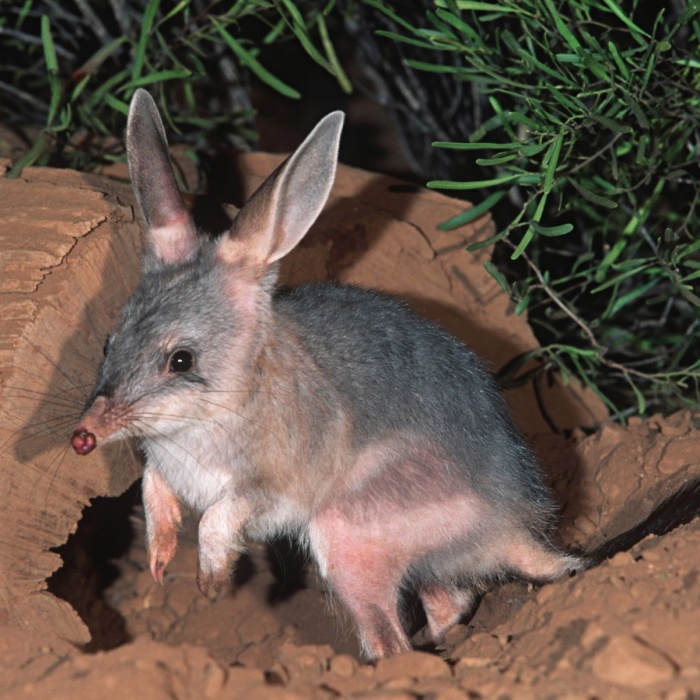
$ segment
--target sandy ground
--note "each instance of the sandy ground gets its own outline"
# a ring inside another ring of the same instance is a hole
[[[0,637],[0,685],[10,697],[289,698],[365,697],[370,698],[694,698],[700,690],[700,583],[696,553],[700,544],[700,523],[696,520],[663,536],[652,535],[594,568],[566,580],[538,588],[515,582],[487,592],[473,618],[454,628],[442,648],[417,651],[369,665],[359,659],[351,627],[326,596],[310,565],[282,542],[275,547],[254,546],[239,566],[231,589],[212,602],[197,592],[194,576],[196,557],[193,520],[185,524],[181,547],[162,588],[151,581],[142,534],[144,519],[133,488],[120,501],[134,503],[125,552],[109,562],[113,581],[94,598],[93,580],[104,580],[104,563],[84,554],[99,549],[97,520],[112,517],[105,499],[93,507],[99,515],[85,520],[67,553],[71,572],[54,586],[80,609],[98,645],[117,647],[91,654],[8,627]],[[562,529],[570,541],[593,547],[601,532],[612,534],[641,520],[652,505],[662,500],[670,479],[691,480],[698,477],[697,457],[700,440],[696,416],[686,413],[640,422],[627,429],[609,427],[589,437],[564,442],[558,447],[575,455],[585,478],[577,484],[577,500],[585,481],[591,518],[564,518]],[[631,515],[625,523],[619,517],[628,505]],[[419,626],[419,611],[408,615]]]
[[[178,553],[161,588],[152,582],[147,566],[138,483],[116,498],[138,475],[137,468],[115,477],[119,462],[108,463],[103,474],[93,463],[77,460],[65,448],[69,426],[52,432],[45,447],[27,450],[22,425],[10,432],[0,453],[7,504],[3,514],[0,628],[0,696],[10,698],[373,698],[449,700],[460,698],[661,698],[676,700],[700,697],[700,582],[698,556],[700,522],[690,519],[698,504],[697,492],[689,491],[659,514],[659,505],[700,478],[700,417],[688,412],[633,421],[625,428],[606,421],[591,435],[575,427],[601,417],[600,406],[584,392],[566,396],[567,408],[550,410],[563,428],[556,434],[533,410],[533,397],[521,392],[508,398],[552,482],[563,508],[559,537],[565,546],[591,553],[642,522],[690,520],[662,535],[635,535],[613,546],[606,561],[576,576],[539,588],[521,583],[503,585],[485,594],[474,616],[454,628],[441,648],[421,648],[421,610],[407,600],[407,617],[418,650],[369,665],[359,657],[352,628],[317,579],[312,565],[289,542],[253,546],[238,566],[231,588],[211,602],[196,591],[194,517],[185,522]],[[519,343],[533,341],[492,287],[479,262],[465,262],[462,239],[448,244],[433,228],[454,204],[439,195],[423,193],[418,214],[401,199],[401,215],[388,213],[387,191],[408,196],[412,190],[373,190],[369,179],[348,170],[323,232],[314,235],[286,270],[287,280],[330,275],[406,293],[418,308],[458,333],[461,313],[476,298],[470,342],[497,367]],[[25,289],[17,282],[30,266],[13,257],[4,272],[10,303],[21,291],[37,303],[12,339],[12,360],[3,365],[2,384],[8,426],[31,402],[17,387],[29,376],[27,348],[47,339],[40,310],[55,297],[80,306],[90,294],[67,296],[63,285],[95,268],[95,286],[107,269],[89,262],[106,253],[98,243],[113,212],[92,218],[71,248],[56,247],[57,266]],[[38,192],[74,208],[87,196],[87,207],[97,208],[96,181],[76,185],[77,179],[38,168],[0,198],[16,197],[0,214],[18,226],[18,203]],[[89,629],[91,641],[81,635],[78,620],[67,634],[72,613],[61,600],[69,602]],[[351,213],[377,225],[381,236],[352,224]],[[55,331],[58,344],[74,338],[68,319]],[[38,475],[38,460],[51,452],[49,476]],[[403,275],[387,272],[386,260],[399,260]],[[269,163],[254,162],[249,172],[269,172]],[[60,221],[83,221],[72,208]],[[87,370],[76,364],[75,373],[87,384]],[[99,356],[100,348],[81,347],[84,355]],[[69,371],[52,358],[54,375]],[[120,189],[110,205],[123,208]],[[35,366],[50,351],[32,355]],[[47,584],[52,596],[37,598]],[[560,405],[554,388],[550,408]],[[58,217],[53,204],[47,221]],[[40,368],[30,374],[38,384]],[[56,187],[74,187],[72,195]]]

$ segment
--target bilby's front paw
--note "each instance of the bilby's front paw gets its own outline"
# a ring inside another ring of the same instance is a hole
[[[200,559],[197,568],[197,585],[201,593],[212,600],[217,598],[224,586],[228,584],[230,577],[230,566],[216,571],[209,568],[204,569]]]
[[[149,550],[149,561],[151,574],[155,582],[162,585],[166,567],[168,566],[174,557],[177,546],[177,532],[175,527],[155,533],[150,543]]]

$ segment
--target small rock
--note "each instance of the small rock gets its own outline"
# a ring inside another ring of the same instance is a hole
[[[608,643],[597,653],[593,660],[592,667],[593,673],[601,680],[625,687],[632,688],[642,688],[672,678],[676,672],[674,666],[664,655],[644,644],[637,639],[626,636],[617,636],[610,639]]]
[[[588,650],[592,648],[596,642],[597,642],[605,635],[603,628],[596,622],[589,622],[586,627],[581,637],[581,643],[584,648]]]
[[[407,676],[398,677],[390,678],[386,681],[381,684],[383,689],[391,689],[410,690],[414,685],[414,681],[411,677]]]
[[[460,657],[455,666],[456,670],[462,669],[485,668],[493,663],[493,659],[478,657]]]
[[[331,658],[330,667],[331,671],[341,677],[350,677],[354,675],[358,668],[358,664],[357,660],[348,654],[340,654]]]
[[[451,672],[449,667],[441,658],[425,652],[411,651],[380,660],[376,666],[375,677],[378,682],[382,682],[392,678],[407,676],[414,678],[421,677],[450,676]]]
[[[433,700],[465,700],[465,696],[464,691],[460,690],[457,688],[445,688],[433,693],[428,696]]]
[[[668,692],[665,696],[665,700],[689,700],[693,697],[690,690],[686,689],[676,689]]]
[[[444,642],[442,646],[449,647],[455,646],[465,640],[469,637],[470,630],[467,625],[459,624],[455,625],[446,633]]]
[[[635,560],[629,551],[621,551],[616,554],[610,559],[608,561],[608,565],[612,567],[618,568],[629,564],[633,564]]]

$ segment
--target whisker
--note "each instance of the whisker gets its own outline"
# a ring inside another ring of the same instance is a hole
[[[10,435],[5,441],[0,444],[0,454],[5,453],[5,448],[9,445],[17,446],[26,441],[49,434],[57,434],[64,425],[67,429],[75,423],[80,414],[76,414],[75,417],[63,416],[50,419],[25,426],[14,431]],[[54,424],[41,429],[34,431],[27,435],[18,439],[14,439],[18,436],[22,434],[28,429],[48,424],[49,422]]]
[[[51,359],[41,348],[30,341],[30,345],[51,364],[58,373],[65,378],[68,383],[75,388],[78,386],[70,376],[61,368],[55,363]]]
[[[60,394],[53,394],[46,392],[42,392],[23,387],[6,387],[10,390],[8,395],[27,400],[41,399],[43,404],[49,404],[64,408],[70,408],[83,407],[84,401],[76,399]]]
[[[68,348],[67,352],[91,364],[98,370],[101,362],[92,355],[85,355],[72,348]]]

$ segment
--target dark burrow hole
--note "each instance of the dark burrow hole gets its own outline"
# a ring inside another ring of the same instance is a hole
[[[140,479],[119,497],[97,497],[86,507],[75,531],[64,544],[51,550],[62,556],[63,564],[47,581],[48,591],[71,605],[89,629],[91,640],[84,649],[89,653],[112,649],[131,641],[124,617],[110,603],[106,593],[121,576],[120,560],[127,560],[130,548],[139,545],[138,539],[144,535],[134,525],[135,519],[142,518]],[[306,587],[309,570],[308,557],[296,543],[282,536],[268,544],[267,551],[267,563],[275,581],[266,592],[267,603],[271,606],[289,599],[298,591]],[[255,573],[255,565],[250,557],[244,554],[238,561],[233,576],[233,589],[246,585]],[[193,530],[187,535],[195,536],[195,521],[191,515],[186,515],[183,530]]]
[[[130,518],[134,508],[141,500],[140,481],[133,484],[122,496],[114,498],[98,497],[86,508],[76,530],[63,545],[52,550],[60,555],[64,563],[47,581],[49,592],[66,601],[74,608],[89,630],[92,638],[84,650],[91,652],[111,649],[130,641],[124,620],[120,613],[109,605],[104,596],[104,591],[121,575],[116,560],[125,555],[134,540],[135,534]]]

